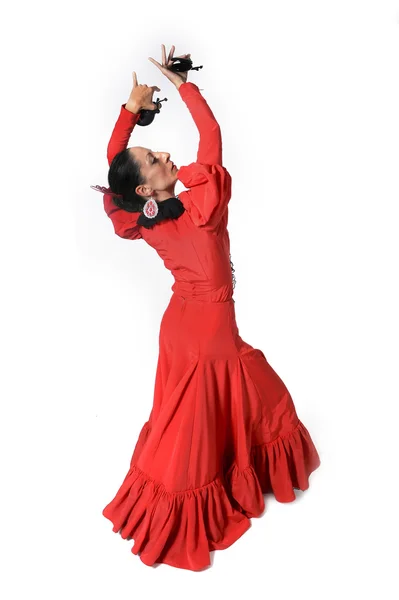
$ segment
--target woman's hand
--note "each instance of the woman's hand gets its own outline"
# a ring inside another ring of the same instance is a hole
[[[187,80],[187,76],[188,72],[182,72],[176,73],[172,71],[168,68],[174,64],[172,60],[175,47],[173,44],[169,53],[168,59],[166,59],[166,53],[164,44],[162,44],[162,65],[149,56],[149,60],[158,67],[161,71],[176,87],[178,89],[183,82],[184,84]],[[174,58],[189,58],[192,54],[185,54]]]
[[[152,97],[155,90],[160,91],[160,88],[156,86],[148,86],[145,84],[138,84],[137,79],[136,72],[133,72],[133,88],[131,92],[130,96],[126,104],[126,109],[131,112],[138,113],[143,109],[150,110],[155,110],[158,106],[152,101]]]

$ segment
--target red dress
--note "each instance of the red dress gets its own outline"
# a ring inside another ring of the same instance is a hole
[[[135,542],[131,550],[144,564],[165,563],[175,567],[197,571],[210,565],[210,551],[228,548],[251,526],[250,518],[260,516],[265,507],[263,494],[271,492],[279,502],[290,502],[296,499],[294,489],[307,490],[309,476],[320,464],[319,456],[308,431],[298,417],[289,390],[262,353],[241,339],[236,322],[231,265],[229,257],[228,206],[231,195],[231,176],[222,164],[222,145],[220,129],[206,101],[195,84],[187,82],[180,86],[179,93],[191,113],[200,135],[197,161],[179,169],[177,176],[187,189],[177,195],[186,209],[179,218],[163,220],[151,229],[136,224],[140,213],[131,213],[115,207],[109,194],[104,194],[104,206],[119,236],[134,240],[143,239],[155,249],[174,276],[173,293],[161,320],[159,338],[159,351],[152,410],[137,439],[127,474],[114,498],[103,510],[103,515],[113,523],[113,531]],[[126,147],[138,117],[123,106],[108,146],[108,161]]]

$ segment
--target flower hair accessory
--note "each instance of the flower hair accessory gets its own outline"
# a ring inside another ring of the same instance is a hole
[[[89,186],[94,190],[104,194],[110,194],[116,197],[124,198],[123,197],[123,195],[114,193],[110,188],[107,188],[103,186],[96,185],[94,186]]]

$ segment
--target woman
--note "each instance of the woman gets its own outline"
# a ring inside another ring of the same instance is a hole
[[[173,293],[161,321],[159,337],[159,353],[152,410],[138,437],[127,474],[114,498],[103,510],[103,515],[113,523],[113,531],[135,542],[131,550],[149,567],[157,562],[197,572],[210,564],[210,551],[227,548],[251,526],[250,518],[260,516],[265,507],[263,494],[271,492],[279,502],[290,502],[296,499],[294,489],[307,490],[309,474],[319,466],[320,460],[309,433],[298,417],[288,389],[259,349],[255,349],[240,337],[236,322],[233,295],[234,279],[230,262],[228,224],[228,206],[231,195],[231,177],[222,163],[222,143],[219,125],[197,86],[187,81],[187,73],[175,73],[170,70],[174,49],[173,45],[167,58],[162,44],[163,63],[150,59],[175,86],[192,116],[200,134],[197,161],[177,169],[167,152],[155,152],[139,146],[126,148],[131,133],[139,118],[140,110],[156,108],[151,98],[156,86],[139,85],[133,72],[133,88],[127,103],[123,105],[108,146],[109,187],[104,196],[104,205],[118,235],[132,240],[143,239],[156,250],[174,276]],[[175,197],[174,189],[178,179],[187,189]]]

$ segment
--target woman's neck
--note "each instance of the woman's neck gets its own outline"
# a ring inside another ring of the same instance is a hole
[[[153,195],[153,197],[156,201],[161,202],[170,198],[171,197],[175,196],[175,192],[174,190],[175,186],[174,185],[170,188],[165,190],[160,191],[155,195]]]

